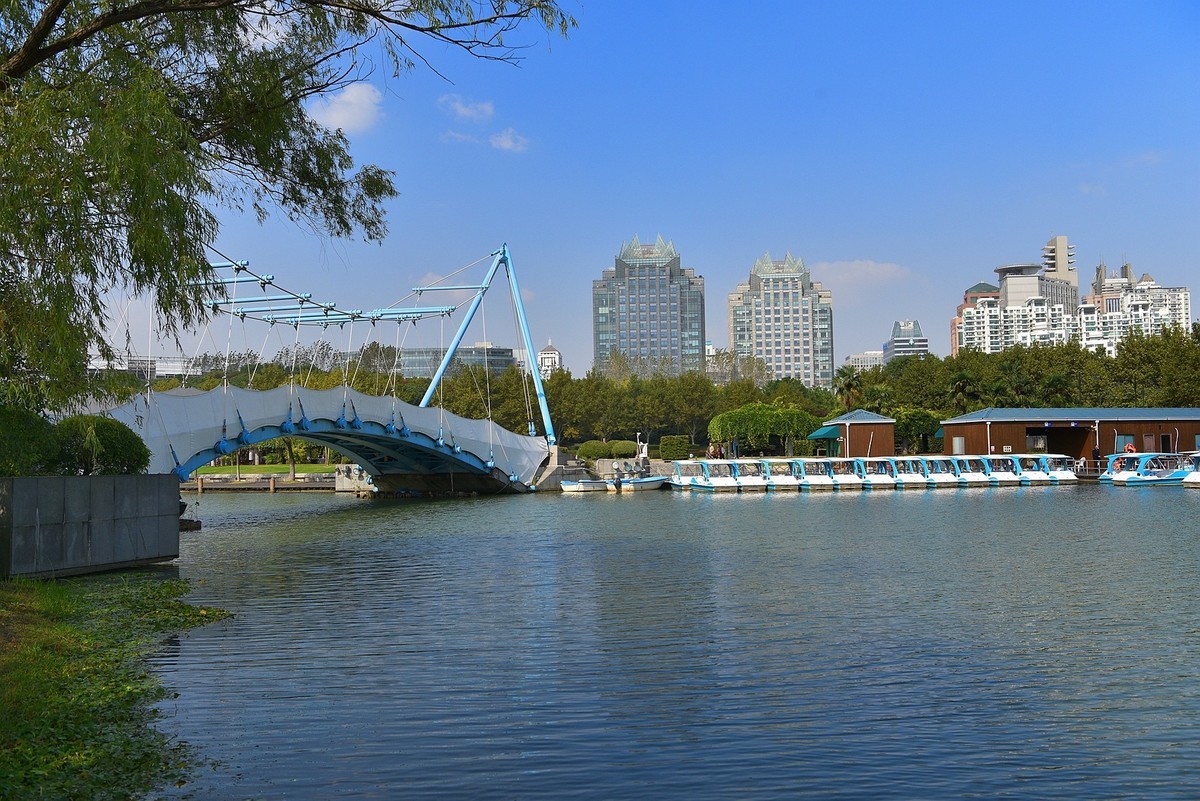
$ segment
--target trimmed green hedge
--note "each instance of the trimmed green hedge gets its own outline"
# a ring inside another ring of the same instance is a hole
[[[600,440],[590,440],[581,444],[577,450],[577,454],[581,459],[593,460],[603,458],[608,458],[612,455],[610,443],[604,442]]]
[[[13,476],[46,475],[55,472],[59,456],[59,440],[54,426],[42,416],[30,411],[13,407],[0,407],[0,475]]]
[[[622,440],[614,440],[609,443],[612,458],[632,458],[637,455],[638,447],[636,441]]]
[[[688,435],[664,435],[659,442],[659,458],[666,461],[670,461],[687,458],[689,454],[693,449]]]
[[[60,471],[67,475],[114,474],[134,474],[146,472],[150,459],[150,452],[141,438],[126,425],[110,418],[94,415],[77,415],[60,420],[56,428],[60,448],[59,453]]]

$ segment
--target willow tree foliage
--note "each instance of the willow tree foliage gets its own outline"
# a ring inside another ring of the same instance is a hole
[[[708,432],[711,441],[729,442],[736,438],[743,448],[771,448],[782,445],[786,448],[789,441],[794,443],[808,436],[820,426],[820,420],[807,412],[795,407],[761,403],[753,403],[719,414],[710,421]]]
[[[381,60],[398,73],[428,60],[422,48],[455,49],[489,60],[512,61],[517,53],[506,37],[528,20],[564,36],[576,22],[550,0],[113,0],[0,0],[0,318],[0,399],[28,406],[60,402],[85,387],[88,351],[111,357],[114,345],[105,339],[105,293],[118,292],[146,296],[156,306],[166,334],[175,333],[202,320],[215,289],[204,284],[219,226],[216,211],[221,208],[284,215],[324,235],[381,241],[387,232],[383,204],[396,195],[392,172],[375,165],[355,166],[342,131],[325,129],[305,112],[305,101],[340,90],[368,73]]]

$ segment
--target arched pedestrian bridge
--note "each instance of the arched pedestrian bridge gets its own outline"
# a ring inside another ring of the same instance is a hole
[[[436,407],[416,407],[391,396],[368,396],[347,387],[319,391],[292,385],[264,391],[246,390],[231,386],[204,391],[185,389],[142,395],[106,413],[130,426],[144,439],[152,454],[149,472],[173,472],[183,480],[211,460],[275,437],[290,436],[327,446],[362,465],[380,490],[439,495],[462,493],[513,493],[530,491],[539,469],[549,456],[550,445],[546,438],[516,434],[489,421],[463,418]]]

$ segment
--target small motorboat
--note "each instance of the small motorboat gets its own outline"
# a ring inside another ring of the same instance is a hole
[[[568,480],[561,481],[561,491],[565,493],[600,492],[605,492],[609,490],[608,482],[603,479],[590,479]]]
[[[631,465],[627,461],[621,470],[616,471],[614,477],[606,480],[607,490],[615,492],[629,492],[653,490],[659,490],[667,483],[668,475],[651,475],[640,465]]]

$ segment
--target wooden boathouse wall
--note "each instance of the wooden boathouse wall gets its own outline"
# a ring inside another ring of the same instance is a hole
[[[845,423],[838,425],[844,432],[839,455],[850,457],[895,456],[895,423]]]
[[[988,454],[990,444],[992,453],[1021,453],[1029,451],[1028,437],[1034,435],[1046,436],[1046,452],[1063,454],[1075,458],[1091,458],[1096,447],[1105,455],[1118,450],[1117,443],[1127,441],[1119,438],[1131,438],[1136,449],[1142,451],[1184,452],[1200,449],[1200,409],[1196,409],[1195,419],[1156,419],[1151,416],[1153,410],[1139,409],[1136,413],[1147,416],[1142,419],[1087,418],[1042,420],[1037,417],[1037,410],[1028,410],[1029,416],[1022,420],[993,420],[972,420],[959,423],[947,421],[943,424],[944,434],[943,449],[946,454],[954,453],[954,437],[963,437],[963,452],[969,454]]]

